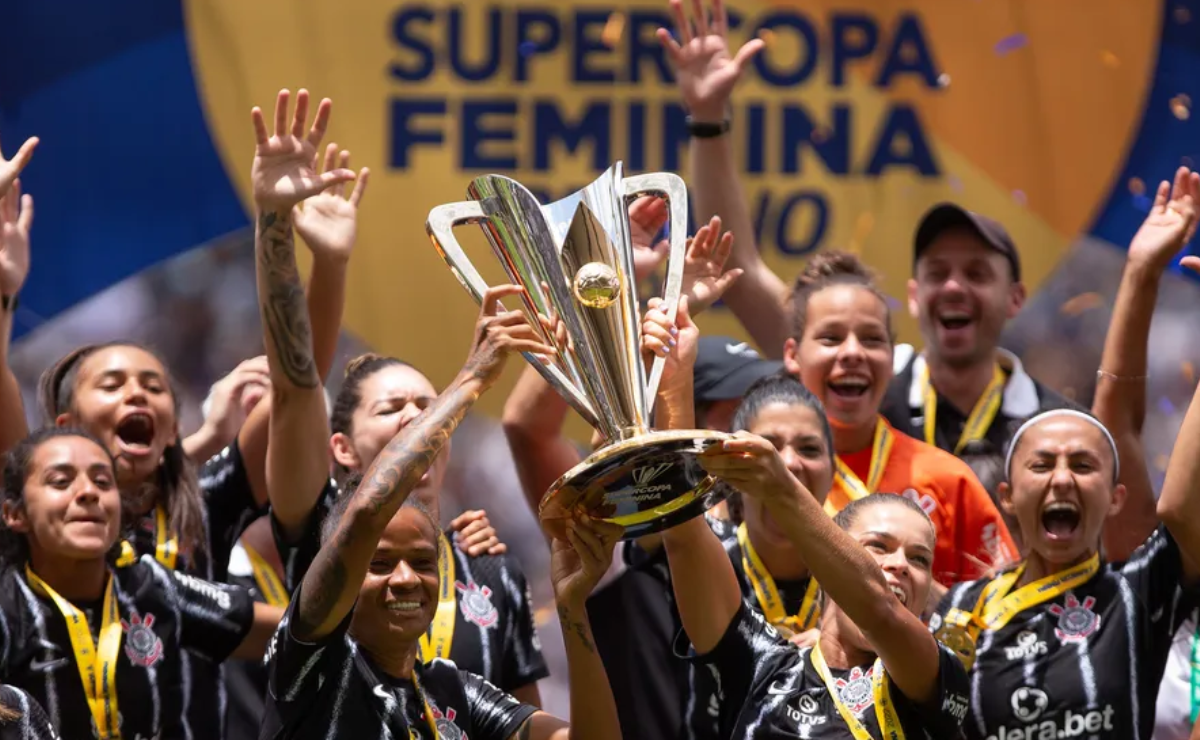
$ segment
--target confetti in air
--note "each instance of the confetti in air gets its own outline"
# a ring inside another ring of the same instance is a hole
[[[1088,292],[1077,295],[1063,303],[1059,310],[1065,315],[1070,316],[1077,316],[1086,311],[1097,308],[1102,305],[1103,301],[1100,295],[1094,292]]]
[[[947,179],[949,185],[954,192],[958,193],[964,191],[964,186],[961,179],[955,175],[950,175]]]
[[[1009,36],[997,42],[994,48],[995,53],[1001,56],[1024,47],[1028,44],[1028,39],[1026,35],[1022,33],[1018,33]]]
[[[1168,416],[1172,416],[1176,414],[1177,408],[1167,396],[1160,396],[1157,403],[1158,410],[1164,415]]]
[[[1012,196],[1014,201],[1019,205],[1023,206],[1027,205],[1027,195],[1023,190],[1017,189],[1012,192]]]
[[[1104,65],[1112,69],[1115,69],[1119,67],[1121,63],[1119,57],[1111,51],[1105,50],[1101,55],[1101,60]]]
[[[1171,99],[1169,103],[1173,114],[1178,120],[1188,120],[1190,116],[1191,101],[1190,96],[1181,93]]]
[[[610,48],[615,47],[619,42],[622,36],[625,25],[625,16],[622,12],[616,11],[611,14],[601,35],[601,39],[604,44]]]
[[[937,79],[937,83],[939,87],[944,88],[948,87],[951,82],[951,76],[947,73],[941,73]]]
[[[1143,195],[1145,192],[1145,183],[1140,178],[1134,177],[1129,180],[1128,184],[1128,188],[1131,194],[1135,196]]]

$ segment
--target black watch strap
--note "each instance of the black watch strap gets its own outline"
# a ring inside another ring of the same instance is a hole
[[[718,137],[728,132],[731,127],[730,119],[727,118],[718,123],[696,121],[690,115],[686,119],[686,124],[690,135],[699,138],[713,138]]]
[[[14,312],[18,306],[19,300],[17,294],[11,295],[0,294],[0,308],[6,313]]]

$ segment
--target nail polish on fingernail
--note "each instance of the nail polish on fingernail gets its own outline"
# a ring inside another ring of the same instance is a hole
[[[677,346],[677,342],[675,338],[671,338],[669,341],[669,346],[673,347]]]
[[[678,335],[679,331],[677,327],[672,326],[670,329],[670,333],[674,336]]]
[[[669,353],[671,348],[670,346],[667,346],[663,348],[664,355]]]

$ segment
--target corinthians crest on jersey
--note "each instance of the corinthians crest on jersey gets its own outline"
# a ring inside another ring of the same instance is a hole
[[[459,605],[464,618],[482,628],[492,628],[497,624],[499,617],[498,611],[491,600],[492,590],[487,586],[479,586],[472,578],[465,584],[460,581],[456,581],[456,588],[459,593]]]

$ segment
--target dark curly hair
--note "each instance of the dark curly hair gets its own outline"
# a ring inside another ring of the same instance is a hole
[[[321,521],[320,534],[320,540],[323,546],[330,541],[357,490],[363,479],[362,472],[351,472],[342,485],[342,489]],[[442,547],[441,537],[437,536],[442,530],[430,509],[413,496],[411,494],[400,507],[417,509],[423,515],[435,533],[435,542],[439,555]]]
[[[352,359],[347,363],[342,385],[334,402],[330,418],[331,433],[353,434],[353,414],[362,401],[362,385],[377,372],[389,367],[413,367],[412,365],[397,358],[370,353],[366,353]],[[351,476],[351,471],[335,461],[335,478],[340,486],[345,486],[347,481]]]
[[[876,286],[874,273],[855,255],[839,251],[828,251],[819,253],[809,260],[804,269],[795,281],[790,298],[792,321],[791,337],[799,342],[803,336],[807,322],[807,309],[810,298],[824,289],[840,285],[851,285],[865,288],[878,298],[885,311],[888,339],[894,343],[895,335],[892,326],[891,312],[887,297]]]
[[[86,439],[103,450],[110,464],[115,468],[115,460],[101,441],[87,431],[76,428],[48,426],[34,432],[15,445],[6,455],[3,470],[3,486],[0,490],[0,510],[5,506],[24,507],[24,490],[30,471],[34,454],[42,445],[51,440],[70,437]],[[29,559],[29,546],[25,535],[14,531],[5,526],[0,526],[0,564],[4,567],[23,567]],[[119,536],[109,552],[109,562],[114,562],[119,553],[121,538]],[[122,504],[122,526],[127,520],[124,504]]]
[[[207,550],[207,536],[204,494],[199,482],[195,466],[185,454],[181,435],[177,434],[176,442],[164,449],[163,461],[158,469],[157,484],[167,516],[169,526],[179,539],[181,553],[199,553]],[[115,347],[133,347],[154,356],[166,370],[166,364],[158,354],[139,343],[128,341],[114,341],[105,343],[84,345],[67,354],[42,374],[39,384],[39,404],[47,424],[54,424],[58,416],[73,410],[79,371],[86,359],[100,351]],[[177,421],[180,411],[180,399],[174,391],[173,382],[168,372],[165,381],[174,405]]]

